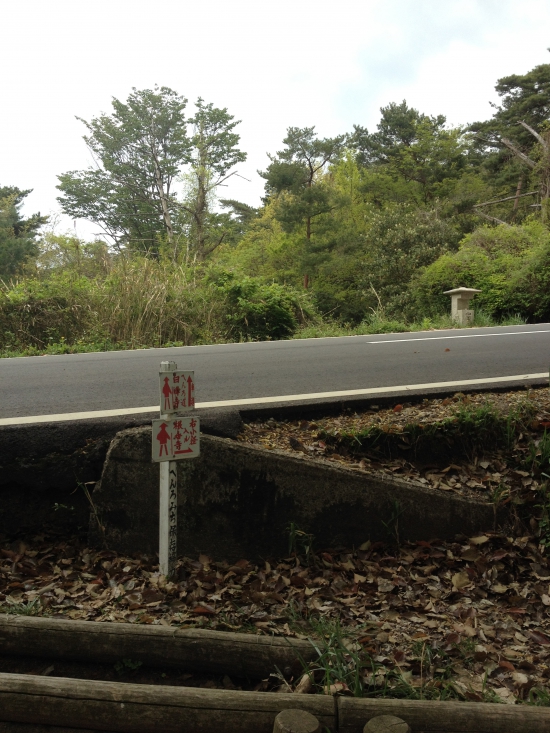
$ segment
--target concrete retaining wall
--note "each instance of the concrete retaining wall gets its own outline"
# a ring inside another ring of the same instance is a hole
[[[227,439],[204,435],[201,439],[201,458],[179,464],[178,553],[193,556],[203,552],[218,560],[256,559],[288,553],[288,524],[293,522],[301,529],[314,535],[317,547],[360,545],[367,540],[388,540],[388,528],[394,532],[396,509],[399,514],[398,529],[401,540],[453,539],[457,533],[469,535],[494,527],[495,515],[492,505],[413,485],[401,480],[376,478],[350,468],[253,447]],[[105,528],[107,546],[122,552],[139,551],[154,555],[158,548],[158,518],[159,466],[151,463],[151,427],[124,430],[115,437],[108,452],[101,480],[93,493],[93,499]],[[93,520],[89,538],[98,545],[103,539]]]

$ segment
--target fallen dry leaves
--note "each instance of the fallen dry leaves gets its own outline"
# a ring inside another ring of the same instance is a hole
[[[205,627],[212,629],[317,638],[320,645],[336,621],[343,631],[344,643],[369,662],[362,671],[364,687],[373,694],[403,695],[403,686],[425,696],[513,702],[531,697],[548,702],[550,671],[550,566],[532,537],[510,537],[486,534],[453,542],[418,542],[397,548],[367,543],[357,550],[332,549],[312,555],[309,563],[295,555],[276,563],[253,564],[244,559],[233,564],[214,562],[206,556],[179,560],[176,580],[168,581],[158,573],[158,567],[145,557],[124,557],[109,551],[92,551],[76,539],[62,540],[42,535],[26,540],[4,541],[1,545],[0,586],[0,610],[87,620]],[[258,684],[257,689],[295,689],[307,693],[313,687],[300,675]],[[349,689],[345,680],[334,680],[326,693],[344,693]],[[311,673],[317,682],[322,669]]]

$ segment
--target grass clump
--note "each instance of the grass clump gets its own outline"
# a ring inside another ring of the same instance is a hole
[[[401,425],[384,424],[372,425],[364,430],[323,433],[324,439],[333,446],[342,447],[356,457],[377,455],[391,458],[410,449],[416,459],[429,458],[435,455],[442,457],[463,456],[471,458],[481,454],[488,449],[511,449],[533,415],[533,407],[526,401],[516,408],[506,413],[500,412],[490,400],[480,405],[472,405],[462,402],[458,403],[452,416],[441,420],[412,422]],[[548,451],[550,456],[550,440]]]
[[[17,615],[34,616],[41,615],[42,609],[41,603],[39,597],[31,601],[21,602],[14,601],[8,597],[5,599],[4,604],[0,604],[0,613]]]

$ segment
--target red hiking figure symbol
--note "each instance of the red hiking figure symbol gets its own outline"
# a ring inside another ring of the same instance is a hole
[[[167,423],[162,423],[160,430],[157,436],[157,439],[160,444],[160,448],[159,457],[163,455],[163,448],[167,457],[168,455],[167,442],[171,439],[171,435],[166,431]]]
[[[164,396],[164,409],[170,410],[172,406],[171,399],[172,394],[172,390],[169,384],[169,377],[164,377],[164,385],[162,389],[162,393]]]

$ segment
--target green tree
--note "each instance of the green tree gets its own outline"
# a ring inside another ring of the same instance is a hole
[[[381,204],[389,195],[390,200],[403,202],[407,200],[426,205],[438,198],[449,194],[454,182],[461,177],[470,166],[468,142],[460,128],[446,129],[446,119],[443,115],[427,116],[410,107],[404,101],[400,104],[393,103],[381,109],[381,118],[375,133],[369,133],[367,129],[356,125],[350,141],[357,154],[358,162],[372,171],[373,175],[365,183],[365,193],[372,192],[377,195]]]
[[[409,283],[419,269],[432,263],[447,250],[457,248],[458,233],[445,221],[438,217],[436,212],[423,210],[410,204],[395,204],[386,206],[382,211],[374,213],[370,219],[368,229],[356,244],[352,256],[338,252],[321,268],[315,286],[315,299],[320,311],[325,314],[329,313],[344,321],[357,323],[374,313],[384,317],[419,317],[411,309],[411,299],[408,289]]]
[[[47,222],[48,218],[37,213],[26,219],[21,216],[20,208],[25,198],[32,191],[9,187],[0,187],[0,278],[9,278],[18,274],[29,260],[37,256],[38,252],[36,237],[39,229]]]
[[[42,278],[49,276],[53,273],[69,272],[92,279],[104,278],[109,272],[113,259],[106,243],[99,240],[87,242],[73,236],[48,232],[41,239],[39,246],[39,254],[37,260],[37,269]]]
[[[189,169],[186,176],[189,186],[186,198],[180,206],[189,219],[189,236],[190,250],[195,260],[202,261],[218,247],[225,238],[231,227],[227,216],[219,215],[214,209],[216,189],[225,184],[228,179],[238,174],[234,168],[237,164],[246,160],[246,154],[237,147],[241,137],[233,130],[240,123],[225,109],[215,108],[212,103],[206,104],[200,97],[196,103],[197,112],[189,121],[193,125],[192,152]]]
[[[269,156],[271,162],[266,171],[259,173],[266,181],[266,197],[278,196],[277,216],[285,231],[290,232],[300,229],[305,240],[305,254],[310,250],[316,218],[331,211],[335,204],[330,187],[326,185],[324,174],[328,165],[336,160],[341,153],[345,139],[343,135],[332,138],[318,139],[314,127],[303,128],[289,127],[283,143],[286,147],[274,156]],[[309,276],[304,274],[304,286],[308,287]]]
[[[471,124],[470,129],[474,134],[476,148],[483,157],[483,166],[486,176],[491,179],[496,189],[496,208],[484,208],[480,214],[498,222],[503,217],[513,222],[517,218],[520,208],[520,198],[528,198],[522,215],[532,212],[531,190],[540,188],[541,199],[548,199],[549,173],[548,151],[544,149],[549,140],[538,138],[539,132],[544,135],[550,114],[550,64],[542,64],[522,75],[515,74],[498,79],[495,89],[501,99],[500,104],[492,104],[495,113],[489,120]]]
[[[113,115],[102,114],[88,122],[82,120],[89,133],[83,137],[97,165],[84,171],[72,171],[59,176],[61,196],[57,198],[64,212],[73,218],[83,218],[94,222],[119,245],[130,243],[143,251],[156,251],[163,235],[171,243],[174,237],[173,217],[178,206],[173,188],[174,181],[190,158],[191,142],[187,133],[187,124],[184,114],[187,100],[169,88],[156,86],[154,90],[133,90],[125,103],[113,97]]]

